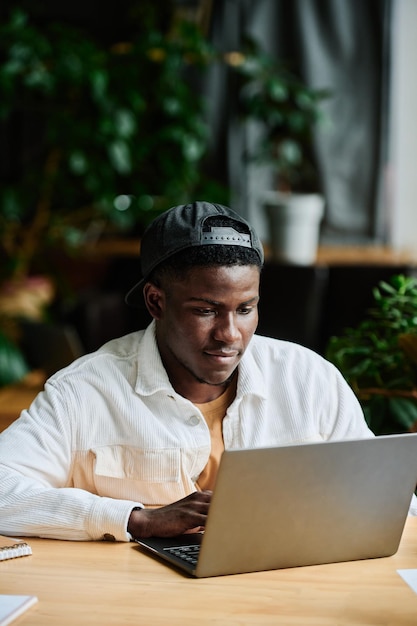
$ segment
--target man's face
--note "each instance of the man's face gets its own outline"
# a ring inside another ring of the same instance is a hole
[[[259,279],[259,269],[254,266],[223,266],[210,268],[193,268],[183,280],[175,280],[159,288],[148,283],[145,288],[145,297],[150,305],[151,314],[157,319],[157,340],[162,359],[174,388],[182,395],[195,402],[205,402],[219,397],[233,374],[257,326],[258,321]]]

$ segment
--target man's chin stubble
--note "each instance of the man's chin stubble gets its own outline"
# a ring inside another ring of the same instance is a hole
[[[232,381],[235,375],[237,368],[231,373],[229,377],[219,382],[213,382],[200,377],[195,374],[190,368],[183,364],[183,366],[194,378],[198,383],[204,384],[215,387],[227,387]]]

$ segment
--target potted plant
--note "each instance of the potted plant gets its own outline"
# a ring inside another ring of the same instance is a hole
[[[381,281],[373,292],[375,303],[366,316],[356,327],[347,329],[339,336],[335,336],[330,339],[326,353],[327,358],[337,366],[350,384],[362,405],[368,425],[377,434],[397,433],[417,430],[417,278],[400,275],[394,275],[389,282]]]
[[[323,216],[324,202],[318,173],[314,163],[313,150],[313,133],[317,124],[323,120],[322,101],[330,95],[328,89],[311,89],[284,64],[276,61],[262,51],[255,41],[249,40],[233,66],[239,77],[239,110],[245,120],[256,121],[260,126],[260,138],[253,154],[247,155],[258,163],[271,165],[274,173],[274,188],[264,192],[262,199],[270,224],[272,254],[276,260],[289,263],[308,264],[314,261],[318,242],[320,222]]]

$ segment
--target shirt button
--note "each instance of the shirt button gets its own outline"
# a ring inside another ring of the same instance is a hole
[[[200,418],[196,415],[192,415],[187,421],[187,423],[191,426],[195,426],[199,424],[200,420]]]

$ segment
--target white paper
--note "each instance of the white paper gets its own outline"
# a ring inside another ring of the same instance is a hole
[[[399,574],[403,579],[411,588],[416,594],[417,592],[417,569],[401,569],[396,571],[399,573]]]
[[[5,626],[9,624],[30,607],[38,601],[37,596],[11,595],[0,595],[0,626]]]

